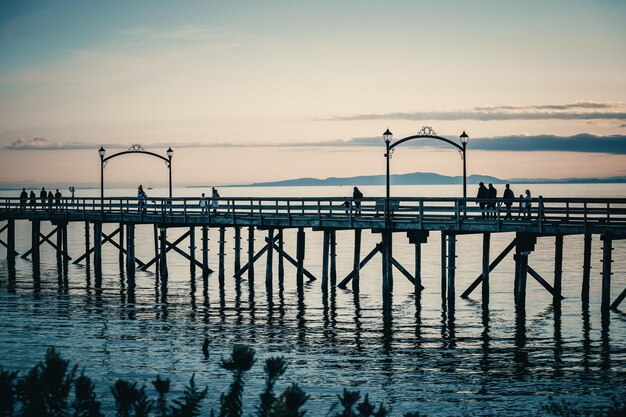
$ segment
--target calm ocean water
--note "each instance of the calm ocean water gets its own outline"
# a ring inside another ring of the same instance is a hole
[[[423,291],[419,307],[412,293],[412,286],[400,273],[394,273],[393,309],[389,317],[382,317],[380,258],[375,258],[362,270],[360,298],[355,299],[351,291],[334,289],[324,303],[319,280],[307,283],[302,297],[297,296],[294,267],[287,263],[283,288],[276,282],[270,295],[264,285],[265,258],[255,264],[256,280],[252,286],[245,275],[239,285],[232,275],[233,230],[227,230],[226,281],[221,292],[216,274],[210,275],[206,289],[201,276],[190,277],[188,261],[171,251],[168,255],[170,275],[166,292],[157,282],[154,271],[137,272],[134,288],[120,273],[117,250],[109,244],[103,247],[103,289],[97,294],[84,266],[70,264],[66,278],[58,274],[53,248],[43,246],[40,283],[34,283],[31,262],[17,258],[15,286],[9,287],[5,248],[0,248],[0,365],[24,371],[43,358],[47,346],[54,345],[95,380],[98,392],[110,399],[109,388],[118,377],[149,383],[157,374],[171,378],[179,390],[194,372],[198,383],[209,386],[209,406],[215,406],[230,377],[218,364],[228,354],[235,342],[251,345],[257,352],[258,361],[246,378],[247,405],[254,405],[263,386],[262,359],[282,354],[290,365],[277,390],[297,381],[311,397],[306,408],[312,416],[325,415],[343,387],[356,388],[393,408],[395,416],[412,409],[428,415],[542,415],[549,396],[587,406],[610,404],[612,396],[624,396],[626,383],[626,314],[612,311],[609,331],[603,331],[600,318],[601,242],[597,236],[593,240],[591,301],[588,312],[581,308],[582,237],[565,236],[562,309],[554,311],[550,294],[529,276],[527,294],[526,319],[523,325],[517,322],[513,302],[513,259],[509,257],[491,274],[491,299],[489,315],[483,318],[479,287],[469,300],[457,299],[455,320],[451,323],[442,318],[439,276],[440,237],[434,232],[423,249]],[[516,195],[528,188],[547,197],[626,197],[626,185],[514,185]],[[480,274],[481,236],[459,236],[457,242],[457,295]],[[304,187],[300,188],[221,188],[221,196],[350,196],[350,187]],[[540,238],[535,252],[530,255],[529,264],[551,282],[553,273],[554,238]],[[613,300],[626,286],[626,241],[615,241],[612,292]],[[352,268],[353,232],[337,232],[338,278],[342,279]],[[459,186],[405,186],[392,189],[395,196],[458,196]],[[322,233],[307,231],[305,268],[320,277]],[[152,226],[137,226],[136,255],[143,261],[152,258]],[[413,248],[402,233],[394,237],[394,255],[409,271],[413,269]],[[69,227],[71,257],[83,254],[84,228],[79,222]],[[17,222],[17,251],[22,253],[29,248],[30,228],[28,222]],[[492,235],[492,259],[514,238],[511,234]],[[218,233],[210,231],[210,267],[217,269]],[[361,253],[365,255],[377,242],[377,235],[364,233]],[[285,249],[295,256],[295,230],[285,231]],[[176,189],[175,196],[196,196],[211,189]],[[366,196],[384,195],[383,187],[360,187]],[[205,336],[210,339],[210,357],[205,359],[201,349]],[[130,190],[111,190],[109,195],[135,195]],[[98,190],[78,190],[77,196],[97,195]],[[169,229],[170,241],[184,231]],[[150,190],[152,196],[165,195],[167,190]],[[256,246],[259,250],[264,235],[258,231]],[[42,224],[42,234],[53,228]]]

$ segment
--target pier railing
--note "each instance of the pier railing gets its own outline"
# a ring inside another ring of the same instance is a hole
[[[358,227],[369,228],[384,227],[385,213],[385,198],[364,198],[358,201],[350,198],[322,197],[291,197],[271,198],[243,197],[221,198],[217,203],[197,198],[150,198],[144,201],[133,197],[116,197],[100,199],[96,197],[76,198],[63,198],[53,201],[37,199],[34,203],[29,199],[25,204],[18,198],[0,198],[0,218],[27,218],[81,220],[125,221],[143,223],[206,223],[229,224],[233,223],[262,225],[273,222],[281,222],[281,226],[313,225],[335,227]],[[557,225],[586,227],[600,225],[621,230],[626,229],[626,198],[550,198],[530,200],[530,207],[525,206],[527,201],[514,200],[509,212],[503,200],[418,197],[395,197],[390,200],[390,219],[392,227],[402,229],[430,229],[476,227],[494,226],[497,232],[503,224],[531,225],[540,229]]]

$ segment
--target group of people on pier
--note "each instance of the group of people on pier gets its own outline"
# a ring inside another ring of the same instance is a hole
[[[219,200],[220,196],[216,188],[212,186],[212,194],[210,200],[205,197],[205,193],[202,193],[200,201],[201,214],[208,214],[210,208],[213,210],[213,214],[215,214],[219,205]]]
[[[480,182],[476,199],[482,213],[482,218],[487,219],[496,219],[498,214],[498,209],[501,205],[505,205],[505,215],[504,219],[513,219],[512,208],[515,201],[515,193],[510,189],[510,184],[506,184],[502,199],[498,201],[497,190],[490,182],[486,188],[484,183]],[[530,219],[532,210],[532,198],[530,190],[526,189],[524,195],[520,194],[518,200],[518,209],[517,218],[524,219]],[[538,199],[538,210],[542,219],[545,219],[543,200],[543,196],[540,195]]]
[[[23,187],[20,197],[20,210],[25,211],[27,207],[31,210],[36,210],[38,209],[51,211],[56,210],[60,210],[62,207],[62,194],[57,187],[55,194],[53,194],[51,190],[46,191],[45,187],[42,187],[38,199],[34,190],[30,190],[30,194]],[[72,190],[72,199],[73,197],[73,192]],[[73,187],[69,188],[73,190]]]

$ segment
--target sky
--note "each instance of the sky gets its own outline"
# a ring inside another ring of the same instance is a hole
[[[508,178],[545,178],[626,176],[626,9],[626,2],[619,0],[573,1],[322,1],[308,2],[278,1],[103,1],[0,1],[0,184],[98,184],[100,171],[98,147],[105,146],[108,156],[137,144],[162,155],[170,145],[174,150],[173,173],[175,185],[244,183],[295,178],[384,174],[383,130],[390,128],[396,141],[429,125],[439,135],[456,141],[463,130],[468,133],[468,172]],[[434,140],[419,139],[396,148],[392,163],[392,173],[424,171],[460,176],[462,164],[456,149]],[[160,160],[139,154],[112,159],[104,171],[107,184],[165,183],[168,172]]]

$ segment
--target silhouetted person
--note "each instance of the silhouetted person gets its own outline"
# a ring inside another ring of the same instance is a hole
[[[510,185],[506,184],[504,193],[503,194],[503,202],[506,208],[506,212],[505,219],[512,219],[512,216],[511,209],[514,199],[515,199],[513,191],[510,189]]]
[[[529,219],[531,218],[531,211],[532,205],[531,198],[532,200],[531,194],[529,190],[527,190],[526,189],[524,198],[525,206],[524,204],[525,213],[525,217]]]
[[[518,218],[522,218],[525,214],[525,204],[524,197],[521,193],[519,196],[519,205]]]
[[[544,204],[543,197],[542,195],[539,195],[538,200],[538,211],[539,215],[538,215],[540,220],[544,220],[546,219],[545,212],[545,208]]]
[[[35,192],[31,190],[30,193],[30,206],[31,210],[36,210],[36,196]]]
[[[478,191],[477,196],[477,203],[479,206],[481,210],[482,214],[482,218],[486,218],[485,208],[486,204],[485,199],[489,198],[488,197],[488,191],[483,182],[480,182]]]
[[[28,195],[24,187],[20,195],[20,210],[24,211],[26,208],[28,197]]]
[[[139,206],[139,211],[143,211],[144,212],[146,211],[147,195],[144,190],[142,185],[139,185],[137,193],[138,202]]]
[[[214,215],[219,205],[219,200],[220,196],[216,188],[214,187],[212,187],[212,193],[210,205],[213,210]]]
[[[488,218],[496,219],[496,213],[496,207],[497,191],[494,187],[493,184],[490,183],[488,187],[488,196],[489,200],[487,204]]]
[[[48,210],[51,211],[53,210],[54,195],[53,195],[52,191],[49,191],[47,195],[48,205]]]
[[[45,190],[45,187],[42,187],[42,189],[40,192],[40,198],[41,202],[42,210],[45,210],[46,205],[47,195],[48,194]]]
[[[60,210],[61,208],[61,201],[62,195],[58,188],[54,194],[55,200],[56,209]]]
[[[354,211],[355,215],[360,215],[361,213],[361,202],[363,197],[363,193],[355,186],[353,189],[353,191]]]
[[[205,193],[202,193],[201,196],[200,203],[199,203],[201,210],[201,214],[207,214],[208,212],[208,202],[206,196],[205,198]]]

